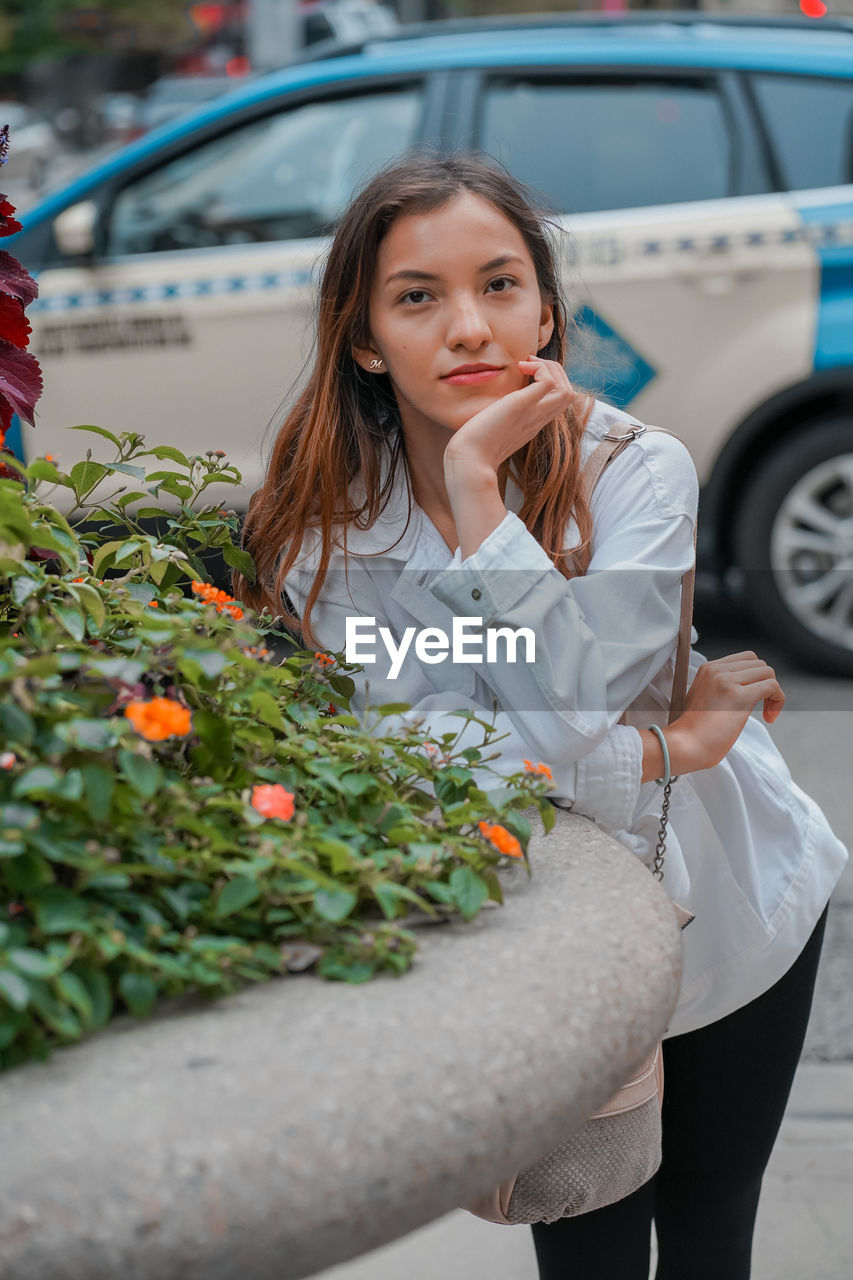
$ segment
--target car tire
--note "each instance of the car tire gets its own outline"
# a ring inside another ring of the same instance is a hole
[[[737,507],[734,528],[735,559],[743,579],[742,597],[755,622],[797,661],[820,673],[853,677],[853,415],[838,414],[814,419],[772,449],[757,463]]]

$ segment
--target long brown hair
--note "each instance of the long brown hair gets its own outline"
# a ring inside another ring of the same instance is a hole
[[[400,465],[406,470],[404,441],[396,401],[387,375],[368,374],[354,361],[352,345],[365,345],[369,329],[369,298],[379,245],[395,219],[404,215],[431,212],[466,189],[486,199],[520,231],[533,261],[542,298],[553,307],[554,332],[538,356],[564,363],[570,319],[561,295],[549,221],[528,199],[525,188],[492,162],[470,154],[435,156],[421,154],[404,158],[384,168],[359,190],[339,223],[324,269],[318,300],[315,358],[307,383],[277,434],[265,479],[250,501],[241,541],[256,565],[257,581],[251,586],[237,570],[232,573],[233,596],[260,611],[266,607],[314,648],[309,618],[327,575],[336,528],[342,529],[345,558],[347,527],[371,528],[383,511]],[[502,468],[518,485],[524,497],[519,516],[566,579],[586,571],[590,557],[591,515],[579,482],[581,439],[595,400],[586,393],[513,455]],[[285,578],[298,557],[306,529],[320,529],[320,560],[301,621],[282,607]],[[563,547],[564,532],[573,516],[581,539],[574,548]],[[364,488],[364,501],[354,502],[348,486],[360,473]],[[391,446],[391,461],[384,484],[380,482],[382,452]]]

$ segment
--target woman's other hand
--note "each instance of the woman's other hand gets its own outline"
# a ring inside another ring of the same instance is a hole
[[[739,737],[752,711],[759,701],[763,701],[763,718],[768,723],[774,722],[782,711],[786,698],[772,668],[751,650],[702,663],[686,696],[683,713],[664,730],[670,755],[672,776],[715,766],[723,759]],[[663,776],[663,754],[656,735],[643,730],[643,781]]]

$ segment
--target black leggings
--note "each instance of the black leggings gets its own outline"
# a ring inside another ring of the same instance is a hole
[[[657,1280],[749,1280],[752,1241],[762,1178],[777,1136],[804,1041],[828,909],[824,911],[810,939],[792,967],[770,990],[729,1016],[696,1031],[664,1041],[663,1161],[657,1175],[626,1199],[588,1214],[532,1227],[540,1280],[648,1280],[650,1261],[650,1227],[654,1218],[658,1244]]]

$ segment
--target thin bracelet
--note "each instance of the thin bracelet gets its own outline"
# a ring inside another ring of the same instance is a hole
[[[668,746],[662,729],[657,724],[651,724],[648,729],[655,733],[661,745],[664,758],[665,777],[662,779],[654,779],[657,784],[664,787],[671,782],[671,770]]]

